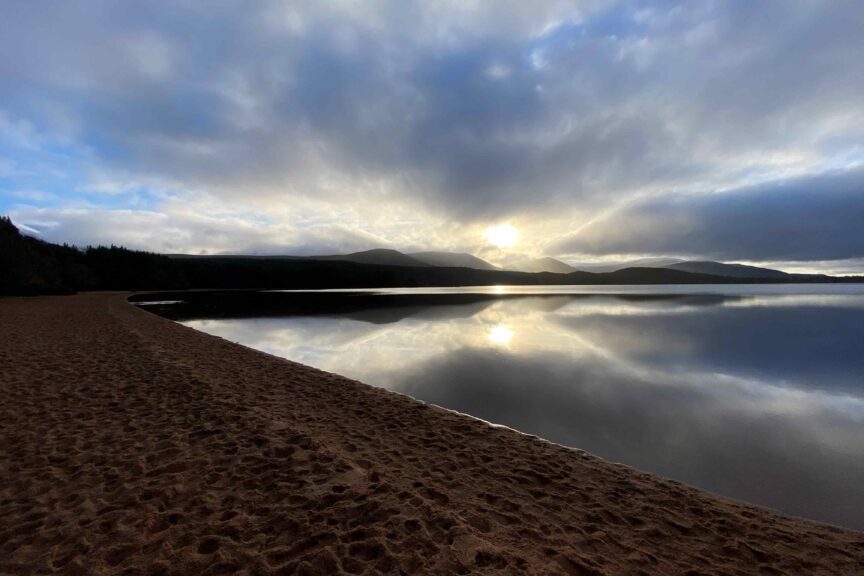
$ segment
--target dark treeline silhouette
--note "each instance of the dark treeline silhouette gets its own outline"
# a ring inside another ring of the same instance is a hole
[[[86,290],[123,290],[183,289],[189,286],[182,272],[173,260],[165,256],[144,252],[134,251],[119,247],[89,247],[83,250],[69,245],[58,245],[22,235],[8,217],[0,217],[0,294],[25,295],[52,294],[63,294]]]
[[[598,274],[583,272],[567,274],[496,271],[449,267],[418,267],[370,264],[332,260],[293,259],[253,257],[186,257],[177,260],[192,288],[254,289],[259,288],[286,289],[428,287],[500,285],[626,284],[700,283],[731,282],[728,278],[661,269],[627,269],[611,273]]]
[[[278,257],[210,256],[172,257],[113,246],[78,248],[66,245],[58,245],[22,235],[8,217],[0,217],[0,294],[27,295],[69,293],[86,290],[132,290],[241,289],[287,289],[429,287],[484,285],[659,284],[795,282],[862,282],[863,277],[797,276],[786,278],[734,278],[659,268],[630,268],[608,273],[575,272],[567,274],[520,272],[449,267],[413,267],[330,260]]]
[[[80,251],[67,245],[59,246],[22,236],[8,217],[0,217],[0,293],[14,294],[62,293],[71,291],[73,286],[81,286],[88,283],[90,275]]]

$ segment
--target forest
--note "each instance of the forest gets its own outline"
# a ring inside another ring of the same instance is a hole
[[[70,294],[81,291],[106,290],[136,291],[206,289],[299,289],[472,286],[493,285],[650,284],[833,282],[860,282],[864,277],[835,277],[820,275],[797,275],[787,278],[735,278],[660,268],[629,268],[607,273],[575,272],[567,274],[482,270],[457,267],[419,267],[372,264],[329,259],[287,257],[227,256],[172,256],[114,246],[80,247],[55,244],[21,234],[9,217],[0,217],[0,295]]]

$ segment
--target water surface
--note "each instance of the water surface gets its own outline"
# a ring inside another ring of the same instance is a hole
[[[401,289],[367,293],[337,291],[303,300],[309,295],[280,293],[278,303],[297,298],[298,304],[236,307],[227,319],[215,308],[183,312],[183,324],[251,347],[380,386],[477,417],[731,497],[834,524],[864,529],[864,288],[860,285],[699,286],[488,287],[471,289]]]

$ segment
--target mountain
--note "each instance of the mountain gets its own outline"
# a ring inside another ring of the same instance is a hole
[[[304,259],[313,260],[331,260],[344,261],[365,264],[416,267],[430,267],[429,263],[405,254],[396,250],[388,249],[372,249],[370,250],[341,255],[311,256]]]
[[[684,261],[662,267],[669,269],[679,270],[693,273],[706,274],[736,278],[784,278],[789,276],[787,273],[773,269],[737,264],[729,264],[711,261]]]
[[[864,283],[864,276],[831,277],[823,275],[785,274],[776,270],[711,262],[689,263],[703,267],[709,266],[727,275],[721,276],[677,269],[650,267],[630,267],[610,273],[571,271],[572,267],[551,258],[535,260],[526,264],[545,273],[434,266],[394,250],[374,250],[352,254],[314,257],[221,255],[217,256],[166,255],[130,250],[120,247],[89,247],[83,250],[67,245],[62,246],[21,235],[10,219],[0,216],[0,294],[30,295],[73,292],[79,290],[224,290],[247,289],[272,290],[309,290],[331,288],[442,287],[509,285],[694,284],[820,282]],[[549,270],[569,272],[549,274]]]
[[[508,266],[507,270],[522,272],[538,273],[539,272],[549,272],[561,274],[566,274],[578,271],[576,268],[565,263],[550,257],[543,257],[524,261]]]
[[[578,269],[580,270],[598,273],[614,272],[620,270],[633,267],[640,268],[666,268],[673,264],[681,263],[683,261],[677,258],[657,257],[650,257],[630,261],[606,263],[586,263],[577,265]]]
[[[782,271],[738,264],[729,264],[713,261],[688,261],[675,258],[653,257],[630,261],[605,264],[589,264],[579,265],[579,269],[596,273],[608,273],[630,268],[660,268],[735,278],[784,278],[790,276]]]
[[[482,270],[498,270],[499,268],[486,261],[467,253],[461,253],[434,251],[421,252],[409,253],[408,256],[437,267],[461,267]]]

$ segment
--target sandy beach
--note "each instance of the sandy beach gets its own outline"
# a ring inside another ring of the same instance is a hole
[[[421,403],[387,391],[252,350],[179,325],[129,305],[124,294],[87,294],[74,297],[0,298],[0,574],[468,574],[681,575],[864,574],[864,534],[797,519],[723,499],[683,485]]]

